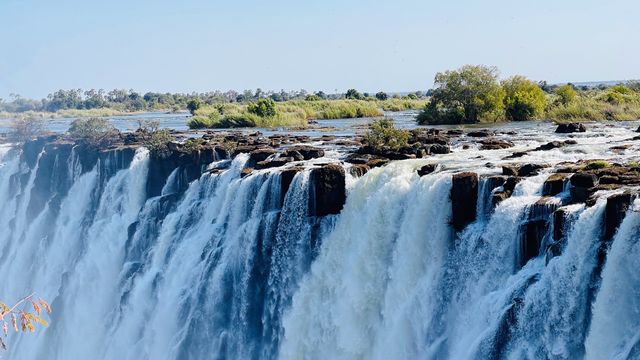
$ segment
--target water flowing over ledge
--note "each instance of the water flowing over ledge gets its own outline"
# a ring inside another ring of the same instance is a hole
[[[539,168],[527,175],[501,175],[483,165],[486,161],[455,152],[432,160],[406,160],[371,169],[363,176],[331,154],[278,167],[246,170],[256,156],[245,152],[230,159],[222,152],[161,162],[143,148],[124,147],[91,154],[71,144],[29,144],[23,149],[1,148],[0,187],[0,270],[6,276],[0,287],[4,298],[16,298],[35,289],[55,307],[50,328],[31,337],[11,337],[9,347],[21,359],[200,359],[205,358],[252,359],[444,359],[635,358],[640,357],[637,266],[640,225],[636,185],[609,190],[584,186],[585,178],[567,176],[551,182],[552,168]],[[575,154],[555,154],[565,161]],[[611,175],[598,173],[595,182]],[[424,165],[439,163],[427,172]]]

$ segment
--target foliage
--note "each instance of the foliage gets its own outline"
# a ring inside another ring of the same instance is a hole
[[[247,107],[247,111],[253,114],[257,115],[261,117],[274,117],[277,115],[277,111],[275,102],[271,99],[267,98],[263,98],[254,103],[249,103]]]
[[[95,118],[81,119],[77,119],[72,122],[68,131],[69,134],[74,140],[85,143],[91,146],[98,147],[109,146],[115,139],[119,133],[110,123],[106,118]]]
[[[577,95],[577,93],[573,87],[572,85],[568,84],[558,87],[555,91],[556,94],[559,98],[559,102],[563,105],[567,105],[574,101]]]
[[[202,106],[202,102],[200,99],[196,98],[189,100],[187,104],[187,108],[192,115],[194,115],[196,111],[197,110]]]
[[[52,310],[48,303],[34,293],[18,301],[11,307],[0,301],[0,320],[2,323],[2,328],[3,336],[0,336],[0,347],[7,351],[6,344],[4,340],[9,334],[9,321],[11,322],[11,326],[15,332],[27,332],[35,332],[35,325],[40,324],[46,328],[49,324],[41,317],[43,310],[50,314]],[[30,306],[33,310],[27,310]]]
[[[307,101],[319,101],[323,99],[319,96],[315,94],[309,94],[311,95],[306,95],[308,96],[304,99]]]
[[[363,95],[355,89],[348,89],[345,95],[345,98],[348,99],[359,100],[363,99]]]
[[[191,153],[200,151],[206,143],[206,141],[202,138],[191,138],[187,140],[186,140],[183,145],[183,149],[187,152]]]
[[[443,73],[437,73],[434,80],[436,87],[433,92],[430,100],[418,119],[422,123],[475,123],[492,117],[496,118],[503,109],[504,92],[497,82],[498,72],[496,68],[482,65],[466,65],[456,70],[450,70]]]
[[[405,130],[395,128],[393,120],[388,118],[382,118],[373,121],[370,125],[369,129],[365,136],[365,139],[368,145],[375,150],[380,150],[384,149],[397,150],[408,145],[409,133]]]
[[[11,124],[11,128],[10,137],[16,141],[20,142],[24,142],[32,139],[43,133],[45,129],[45,123],[43,119],[34,117],[24,118],[19,117],[14,119]]]
[[[383,101],[388,99],[388,95],[384,92],[381,91],[375,94],[376,99]]]
[[[501,83],[505,93],[504,102],[505,111],[507,119],[511,120],[520,121],[530,120],[538,117],[543,114],[546,104],[546,98],[544,93],[538,84],[521,76],[514,76],[504,80]]]
[[[594,170],[606,168],[612,166],[607,161],[601,160],[595,160],[597,161],[592,161],[585,165],[584,169],[587,170]]]
[[[138,122],[139,126],[136,132],[143,145],[153,154],[158,155],[164,155],[168,153],[168,143],[173,140],[170,131],[166,129],[160,129],[160,124],[158,121],[150,120],[142,120]]]

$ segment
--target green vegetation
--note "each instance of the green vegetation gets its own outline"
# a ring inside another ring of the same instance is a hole
[[[514,76],[505,80],[501,83],[505,93],[504,101],[505,113],[507,119],[517,121],[531,120],[537,118],[543,114],[547,103],[545,94],[538,84],[521,76]]]
[[[588,163],[588,164],[584,166],[584,170],[595,170],[600,169],[607,168],[611,166],[611,164],[606,161],[602,160],[595,160],[597,161],[592,161]]]
[[[558,87],[555,91],[555,93],[558,97],[557,101],[561,104],[566,106],[574,101],[577,95],[577,94],[572,85],[568,84]]]
[[[77,119],[72,122],[68,131],[69,135],[75,140],[94,147],[103,147],[111,145],[119,134],[118,130],[111,125],[107,119],[101,118],[90,118],[86,119]]]
[[[278,114],[275,102],[271,99],[266,98],[262,98],[255,103],[252,102],[247,105],[247,111],[253,114],[257,115],[261,117],[274,117]]]
[[[194,115],[197,110],[201,107],[202,107],[202,102],[200,99],[196,98],[188,101],[187,106],[187,108],[192,115]]]
[[[387,149],[395,151],[399,150],[399,149],[408,145],[409,132],[405,130],[395,128],[393,119],[385,118],[375,120],[371,123],[368,131],[365,135],[366,144],[376,151]]]
[[[503,103],[504,91],[498,83],[498,68],[481,65],[465,65],[459,69],[436,74],[434,82],[436,87],[428,104],[418,117],[418,122],[422,124],[465,123],[476,123],[482,120],[494,120],[498,118],[504,107]]]
[[[43,133],[45,129],[45,123],[43,119],[37,118],[17,118],[12,121],[11,125],[12,129],[9,135],[12,140],[19,142],[24,142],[32,139]]]
[[[173,138],[169,130],[165,129],[160,129],[160,124],[158,121],[150,120],[139,121],[139,126],[136,132],[143,145],[154,155],[163,156],[169,153],[168,143],[173,140]]]
[[[388,99],[388,95],[384,92],[381,91],[381,92],[376,93],[375,98],[376,96],[376,99],[383,101]]]
[[[571,84],[559,86],[549,85],[544,81],[536,83],[521,76],[514,76],[497,84],[497,70],[492,67],[467,65],[457,70],[437,74],[435,79],[436,87],[426,105],[418,116],[417,121],[421,124],[454,124],[512,120],[518,121],[547,119],[558,122],[573,121],[628,120],[640,120],[640,84],[632,82],[627,85],[622,84],[610,87],[600,87],[596,88],[582,87],[578,89]]]

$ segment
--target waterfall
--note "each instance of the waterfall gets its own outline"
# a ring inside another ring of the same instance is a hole
[[[456,172],[445,167],[422,177],[415,170],[425,164],[415,160],[391,162],[360,177],[346,176],[347,200],[339,214],[318,216],[317,206],[324,203],[314,171],[334,160],[301,162],[292,167],[246,171],[251,155],[242,153],[231,159],[208,158],[204,164],[164,163],[144,148],[121,148],[91,153],[70,144],[42,144],[21,150],[0,146],[0,270],[4,276],[0,291],[3,301],[18,299],[35,291],[53,305],[50,327],[31,334],[11,334],[7,339],[11,358],[30,359],[448,359],[624,359],[640,357],[637,260],[640,222],[638,201],[618,217],[621,222],[607,224],[609,192],[591,204],[570,204],[570,186],[555,197],[542,196],[548,172],[519,179],[511,195],[496,203],[493,195],[504,183],[502,176],[480,176],[470,222],[454,228],[452,195]]]

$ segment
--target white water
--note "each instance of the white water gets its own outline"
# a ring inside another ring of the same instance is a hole
[[[180,174],[174,170],[158,197],[147,198],[145,191],[150,161],[147,150],[139,149],[130,165],[110,159],[90,169],[82,169],[74,150],[67,160],[57,158],[55,167],[67,171],[68,184],[57,184],[41,207],[33,208],[42,188],[41,155],[31,169],[12,152],[1,147],[0,188],[0,246],[1,298],[7,302],[35,291],[53,304],[51,326],[34,334],[12,334],[8,340],[10,358],[29,359],[417,359],[609,359],[638,358],[640,317],[637,269],[640,217],[631,209],[612,242],[599,289],[592,288],[605,199],[589,208],[576,204],[564,207],[573,213],[562,254],[545,263],[544,250],[520,268],[522,227],[532,205],[538,202],[547,171],[518,183],[513,196],[492,209],[489,197],[478,200],[479,219],[456,235],[448,224],[451,216],[450,188],[452,170],[468,167],[482,173],[490,172],[483,165],[488,159],[499,163],[504,151],[482,152],[483,158],[470,161],[461,151],[439,157],[445,165],[436,173],[420,178],[415,171],[424,161],[397,161],[357,179],[348,177],[349,196],[341,214],[318,219],[307,216],[312,178],[308,170],[296,174],[286,194],[281,194],[281,177],[277,169],[258,171],[241,179],[240,173],[248,157],[239,154],[225,171],[204,174],[180,194],[174,183]],[[551,155],[572,161],[581,156],[575,152]],[[590,138],[584,141],[591,149],[608,146]],[[479,193],[490,197],[491,191],[482,186]],[[552,152],[533,154],[538,160]]]

